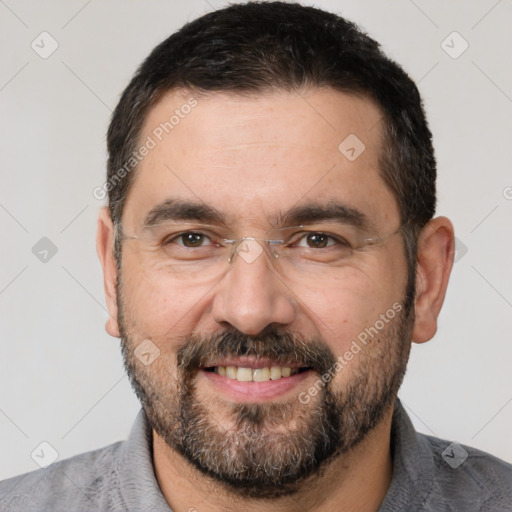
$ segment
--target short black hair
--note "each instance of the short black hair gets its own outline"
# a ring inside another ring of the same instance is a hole
[[[414,279],[415,265],[417,232],[434,216],[436,199],[436,166],[431,137],[418,88],[401,67],[383,54],[378,43],[363,32],[353,23],[335,14],[295,3],[275,2],[250,2],[234,5],[209,13],[187,24],[156,47],[142,64],[125,90],[113,114],[108,133],[108,160],[107,183],[116,185],[107,188],[110,213],[114,223],[120,223],[124,205],[136,168],[119,178],[119,170],[124,168],[139,144],[140,133],[148,112],[167,91],[180,88],[199,92],[230,92],[243,95],[268,92],[278,89],[292,92],[307,88],[330,87],[338,91],[354,94],[372,99],[381,110],[383,140],[379,161],[381,175],[394,194],[399,206],[404,232],[410,279]]]

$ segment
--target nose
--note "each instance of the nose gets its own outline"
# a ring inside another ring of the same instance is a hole
[[[282,280],[270,263],[265,252],[259,243],[252,239],[248,239],[238,249],[231,264],[228,272],[219,283],[218,288],[213,300],[212,312],[213,318],[219,324],[229,324],[245,334],[256,335],[262,331],[271,324],[286,325],[292,323],[296,315],[296,303],[293,298],[293,293]]]

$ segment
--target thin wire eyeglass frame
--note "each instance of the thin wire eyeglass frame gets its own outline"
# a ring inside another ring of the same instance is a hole
[[[216,242],[230,246],[230,250],[227,259],[228,264],[232,263],[239,248],[244,241],[256,242],[264,248],[279,247],[284,247],[289,242],[283,238],[273,239],[260,238],[249,236],[237,238],[221,238]],[[377,244],[395,235],[404,230],[404,224],[400,224],[398,228],[391,232],[377,237],[362,238],[356,247],[349,247],[353,251],[360,250],[368,246]],[[119,221],[114,224],[114,235],[116,241],[129,240],[140,240],[144,238],[136,235],[127,235]],[[216,227],[203,224],[199,227],[197,223],[180,223],[181,226],[188,224],[195,227],[189,232],[199,232],[205,229],[213,229]],[[309,226],[302,224],[295,226],[289,226],[281,228],[274,228],[274,231],[280,231],[303,230]],[[279,250],[271,251],[266,253],[277,259],[280,257]],[[308,231],[311,233],[320,233],[329,236],[335,236],[318,229]],[[319,250],[315,248],[308,248],[311,250]]]

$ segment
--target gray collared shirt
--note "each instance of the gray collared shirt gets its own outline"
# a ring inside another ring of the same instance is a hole
[[[80,512],[91,511],[172,512],[161,491],[155,476],[152,458],[152,430],[142,409],[136,418],[128,440],[57,462],[48,467],[0,482],[0,511],[5,512],[25,511]],[[497,458],[475,449],[417,433],[399,400],[397,400],[393,417],[391,444],[393,467],[392,483],[378,512],[402,511],[406,512],[427,511],[437,512],[450,511],[490,511],[495,512],[512,511],[512,466]]]

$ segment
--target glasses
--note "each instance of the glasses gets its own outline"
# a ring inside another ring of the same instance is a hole
[[[200,282],[220,278],[230,270],[238,258],[243,265],[253,265],[263,257],[285,278],[314,279],[324,276],[336,277],[354,264],[356,260],[361,261],[392,237],[402,231],[402,226],[387,234],[378,236],[364,236],[355,226],[331,222],[325,222],[274,229],[267,232],[265,238],[229,236],[222,227],[198,223],[168,222],[161,226],[150,228],[144,234],[126,235],[120,223],[116,223],[115,230],[118,239],[136,244],[143,258],[157,268],[171,272],[176,278]]]

